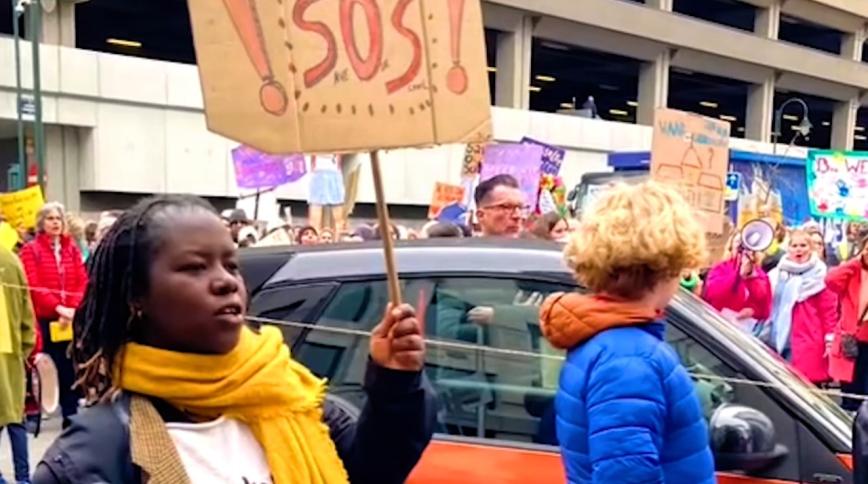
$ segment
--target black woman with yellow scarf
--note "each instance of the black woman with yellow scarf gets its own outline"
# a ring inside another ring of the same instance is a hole
[[[231,236],[209,203],[195,197],[175,196],[146,199],[121,216],[94,253],[86,295],[74,321],[73,356],[78,368],[78,382],[91,404],[55,442],[36,469],[34,484],[148,483],[153,484],[218,483],[294,484],[403,483],[430,440],[435,419],[433,396],[423,374],[424,344],[419,325],[410,306],[391,307],[371,336],[370,355],[365,381],[367,401],[358,420],[325,399],[325,383],[291,358],[279,330],[270,326],[254,331],[245,325],[247,295]]]

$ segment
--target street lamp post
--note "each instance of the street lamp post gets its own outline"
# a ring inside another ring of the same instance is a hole
[[[782,120],[785,108],[792,103],[797,103],[802,107],[803,115],[802,119],[796,129],[797,133],[789,145],[792,145],[795,141],[799,134],[800,135],[807,137],[810,133],[813,126],[809,119],[809,108],[806,102],[799,98],[790,98],[779,107],[775,113],[774,123],[772,135],[773,149],[773,154],[777,155],[777,149],[778,141],[782,133]]]
[[[793,103],[797,103],[802,107],[803,115],[802,119],[796,127],[796,134],[788,144],[788,149],[793,146],[799,135],[806,137],[809,135],[813,126],[809,119],[809,108],[806,102],[799,98],[791,98],[786,101],[775,111],[772,135],[773,151],[773,156],[777,155],[778,142],[782,132],[782,121],[785,107]],[[779,165],[776,159],[770,170],[769,176],[765,176],[767,187],[764,199],[763,204],[767,205],[771,196],[772,191],[773,176]]]
[[[24,180],[26,179],[27,167],[27,163],[25,151],[24,126],[22,116],[22,87],[20,59],[19,18],[25,7],[17,0],[11,0],[13,12],[12,18],[13,28],[14,50],[16,78],[16,102],[17,124],[18,161],[19,169],[19,188],[26,186]]]
[[[41,73],[40,58],[40,46],[42,15],[42,8],[39,2],[33,2],[30,9],[33,76],[34,118],[34,144],[36,160],[38,172],[38,184],[44,192],[45,188],[44,183],[45,159],[44,152],[45,148],[44,137],[44,129],[42,115]]]
[[[21,78],[21,65],[19,19],[24,13],[27,7],[30,7],[30,22],[28,30],[32,48],[32,53],[33,85],[32,90],[34,113],[34,153],[38,171],[38,183],[44,190],[44,129],[42,117],[41,76],[39,49],[40,45],[41,17],[42,13],[40,4],[31,0],[12,0],[13,14],[13,28],[16,74],[17,127],[19,164],[21,171],[21,188],[25,187],[28,174],[27,158],[25,152],[23,116],[22,112],[23,90]]]

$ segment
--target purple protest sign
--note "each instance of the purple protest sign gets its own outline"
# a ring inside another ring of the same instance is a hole
[[[509,174],[517,179],[521,188],[525,195],[527,204],[531,207],[536,207],[540,178],[540,163],[543,152],[543,147],[529,144],[495,144],[486,146],[483,166],[482,164],[481,180],[486,180],[500,174]]]
[[[521,140],[521,144],[535,146],[540,146],[543,150],[541,162],[541,173],[556,176],[558,175],[565,156],[566,150],[554,146],[526,137]]]
[[[244,189],[261,189],[272,188],[299,180],[305,175],[307,170],[304,157],[300,154],[278,155],[270,155],[243,145],[232,150],[237,186]]]

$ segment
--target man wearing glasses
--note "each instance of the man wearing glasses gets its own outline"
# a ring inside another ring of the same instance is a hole
[[[517,180],[511,175],[503,174],[491,178],[480,183],[475,190],[475,200],[477,208],[477,217],[481,231],[482,237],[504,237],[515,238],[519,237],[522,231],[522,227],[528,211],[524,195],[520,188]]]

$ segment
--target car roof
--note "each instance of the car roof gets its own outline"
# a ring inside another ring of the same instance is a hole
[[[550,278],[554,276],[567,282],[572,282],[572,276],[563,259],[561,244],[549,241],[524,239],[486,238],[437,238],[412,241],[398,241],[395,247],[396,265],[402,276],[417,273],[494,273],[506,275],[519,274],[529,277],[544,273]],[[263,285],[298,280],[323,280],[378,276],[385,274],[382,244],[378,242],[350,243],[310,246],[288,246],[245,249],[241,251],[242,271],[250,289],[254,292]]]

